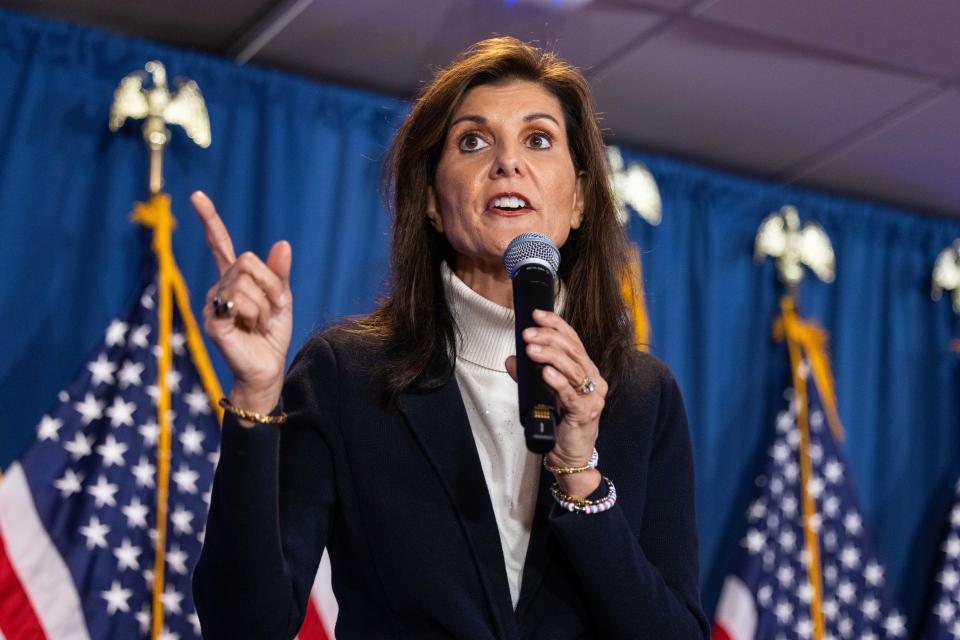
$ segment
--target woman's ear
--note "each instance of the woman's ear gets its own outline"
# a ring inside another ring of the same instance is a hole
[[[571,221],[571,229],[578,229],[581,225],[583,218],[585,206],[584,191],[584,184],[586,177],[586,171],[580,171],[577,176],[574,195],[573,214]]]
[[[440,233],[443,233],[443,229],[442,218],[438,210],[437,203],[436,193],[431,184],[428,188],[426,211],[426,215],[434,229]]]

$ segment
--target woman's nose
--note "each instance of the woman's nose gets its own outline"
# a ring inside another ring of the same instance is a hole
[[[497,153],[491,168],[490,178],[517,176],[523,175],[521,151],[514,145],[506,144],[500,144],[497,149]]]

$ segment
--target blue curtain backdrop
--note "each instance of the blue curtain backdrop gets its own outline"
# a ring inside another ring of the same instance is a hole
[[[377,192],[380,161],[407,104],[375,95],[309,82],[272,71],[239,67],[211,57],[0,11],[0,299],[4,313],[0,314],[0,466],[6,466],[33,437],[36,422],[75,373],[133,287],[144,246],[139,231],[126,220],[132,202],[143,197],[147,158],[135,124],[113,136],[106,125],[112,94],[120,78],[152,59],[163,60],[171,77],[181,74],[197,80],[209,104],[214,143],[208,151],[191,147],[178,131],[166,155],[166,182],[179,222],[174,246],[197,310],[216,272],[186,198],[193,189],[204,188],[217,203],[238,247],[263,254],[274,240],[288,238],[294,245],[295,345],[316,328],[341,315],[370,310],[385,278],[388,219]],[[900,600],[914,622],[920,618],[953,485],[960,471],[960,364],[948,345],[960,328],[946,301],[931,303],[929,274],[938,251],[960,236],[960,226],[878,206],[740,178],[673,160],[626,151],[625,160],[642,162],[655,174],[664,202],[664,223],[652,228],[634,216],[628,231],[642,249],[654,352],[672,367],[685,394],[694,441],[704,603],[711,612],[732,551],[742,537],[745,509],[763,452],[773,435],[773,414],[786,372],[785,349],[769,340],[778,302],[773,265],[753,263],[753,240],[759,221],[788,202],[827,229],[838,257],[836,283],[804,282],[800,296],[803,316],[817,318],[830,333],[840,412],[848,436],[843,445],[863,506]],[[228,382],[221,361],[214,357],[223,381]]]

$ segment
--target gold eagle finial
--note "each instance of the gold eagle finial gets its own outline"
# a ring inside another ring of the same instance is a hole
[[[935,301],[940,299],[944,291],[950,292],[954,311],[960,315],[960,239],[957,239],[948,247],[941,252],[936,260],[932,275],[932,297]]]
[[[169,124],[181,126],[191,140],[201,147],[206,149],[211,143],[211,135],[209,117],[201,91],[194,80],[179,79],[175,80],[176,90],[172,95],[168,87],[165,66],[158,61],[150,61],[145,66],[145,71],[133,72],[122,79],[114,93],[114,99],[111,109],[109,124],[111,131],[117,131],[127,119],[145,119],[143,130],[144,139],[151,151],[150,193],[159,193],[162,186],[162,151],[170,137]],[[148,75],[153,79],[151,88],[145,87]]]
[[[627,166],[620,150],[616,146],[607,146],[607,155],[610,172],[610,179],[617,205],[617,219],[624,226],[629,220],[628,205],[642,218],[652,225],[657,226],[662,221],[662,201],[655,179],[648,169],[641,164],[632,162]]]
[[[835,257],[829,237],[820,225],[805,222],[802,226],[797,208],[787,205],[766,217],[760,225],[755,244],[755,259],[760,263],[766,256],[775,257],[779,279],[791,289],[795,289],[804,276],[803,265],[807,266],[823,281],[829,283],[833,281],[835,276]]]

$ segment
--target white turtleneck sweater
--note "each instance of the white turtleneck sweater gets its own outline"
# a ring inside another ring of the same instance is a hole
[[[514,311],[487,300],[472,290],[443,263],[442,268],[446,298],[459,331],[455,374],[472,430],[499,531],[510,592],[514,608],[518,601],[538,489],[541,457],[526,450],[523,429],[519,422],[517,385],[507,372],[504,364],[507,357],[515,354]]]

